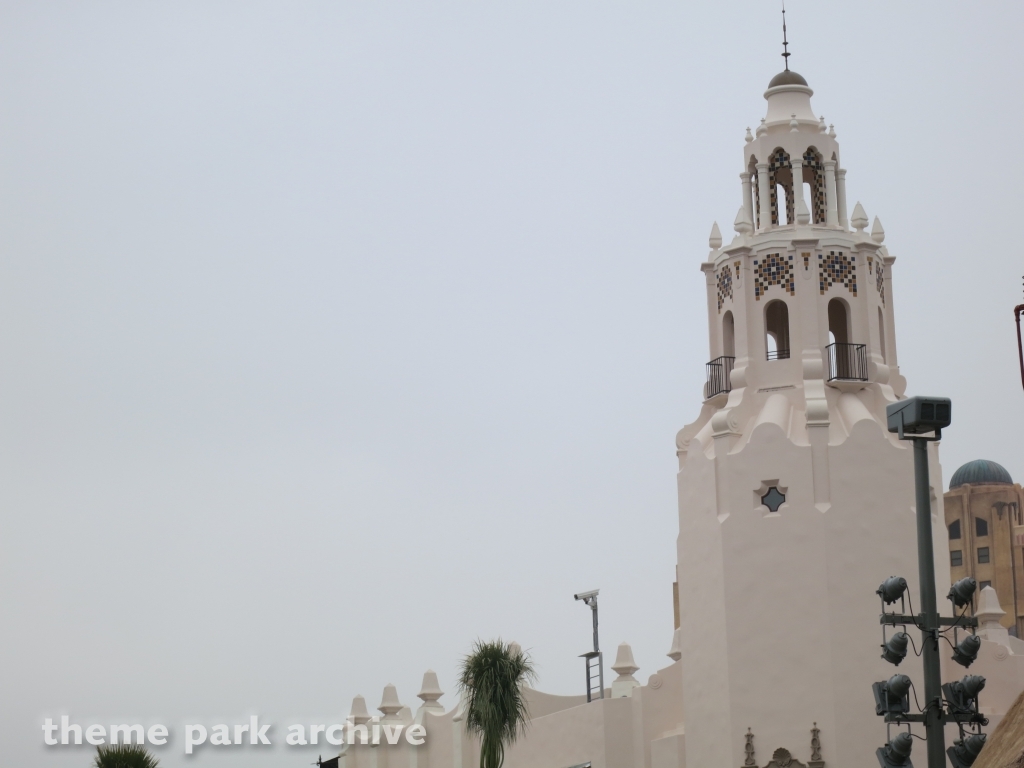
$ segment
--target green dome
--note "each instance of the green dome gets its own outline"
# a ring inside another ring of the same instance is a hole
[[[1007,470],[997,463],[989,460],[979,459],[967,463],[960,467],[953,475],[950,481],[949,487],[950,491],[965,484],[975,485],[980,484],[1014,484]]]

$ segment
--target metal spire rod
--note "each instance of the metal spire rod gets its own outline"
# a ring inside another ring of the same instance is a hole
[[[786,26],[784,0],[782,1],[782,13],[783,25],[784,41],[783,39],[784,52],[781,54],[784,58],[785,66],[785,70],[788,71],[788,57],[791,55],[788,51],[787,31]]]

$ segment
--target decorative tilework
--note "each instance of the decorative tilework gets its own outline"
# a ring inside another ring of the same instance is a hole
[[[771,210],[772,224],[776,225],[780,224],[777,185],[782,184],[785,193],[787,214],[787,222],[791,223],[795,222],[795,200],[793,192],[792,180],[788,185],[777,179],[777,171],[786,168],[790,168],[790,175],[792,179],[792,165],[788,154],[781,148],[777,148],[769,158],[769,184],[771,199]]]
[[[842,285],[851,291],[853,295],[857,296],[856,266],[853,258],[845,255],[842,251],[836,251],[832,250],[826,255],[819,254],[819,287],[822,295],[833,285]]]
[[[733,300],[733,281],[732,270],[729,265],[725,265],[718,274],[718,310],[720,314],[724,302],[726,298]]]
[[[883,305],[885,304],[884,285],[884,271],[882,262],[880,260],[875,264],[876,286]]]
[[[813,170],[814,180],[811,184],[811,210],[813,223],[822,224],[826,222],[826,191],[824,168],[821,155],[813,147],[809,147],[803,157],[803,167]]]
[[[766,294],[767,288],[776,284],[791,295],[795,295],[795,282],[793,272],[793,256],[784,257],[779,253],[772,253],[759,260],[754,259],[754,277],[755,299],[759,301],[761,297]]]

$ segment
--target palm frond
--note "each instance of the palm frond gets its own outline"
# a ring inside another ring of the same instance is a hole
[[[158,760],[154,757],[141,745],[124,744],[99,746],[97,750],[97,755],[94,761],[94,768],[158,768]]]
[[[465,701],[466,727],[481,736],[481,768],[500,768],[503,762],[505,747],[513,743],[524,733],[529,721],[528,707],[521,685],[536,678],[532,662],[522,650],[499,639],[494,641],[476,641],[470,654],[464,658],[458,685]]]

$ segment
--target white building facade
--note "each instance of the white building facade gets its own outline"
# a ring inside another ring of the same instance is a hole
[[[678,571],[687,763],[696,766],[744,766],[749,733],[755,737],[759,757],[783,747],[804,764],[821,760],[848,768],[875,765],[874,748],[884,742],[885,731],[871,705],[870,684],[896,672],[880,658],[877,587],[889,575],[904,575],[918,594],[912,450],[886,430],[885,406],[903,396],[906,382],[899,372],[893,310],[892,265],[878,218],[871,227],[859,203],[848,217],[845,175],[836,133],[811,111],[811,89],[800,74],[787,70],[774,77],[766,91],[767,113],[753,136],[748,129],[741,178],[743,202],[735,221],[736,237],[726,246],[714,228],[705,264],[711,358],[701,417],[678,433],[680,526]],[[931,461],[936,552],[946,553],[940,469],[934,449]],[[940,596],[949,590],[949,569],[941,555],[935,579]],[[910,655],[899,668],[920,683],[920,662]],[[810,729],[818,730],[819,754],[811,755],[806,740]]]
[[[906,385],[898,364],[893,305],[892,264],[877,217],[872,226],[859,203],[848,213],[846,177],[835,132],[811,110],[812,91],[801,76],[787,69],[772,80],[766,92],[767,113],[755,133],[747,132],[740,177],[742,202],[728,246],[714,225],[707,260],[701,264],[707,288],[710,361],[699,417],[677,434],[679,519],[677,579],[680,623],[668,654],[673,662],[640,684],[630,648],[620,646],[607,698],[594,701],[527,691],[532,718],[526,737],[506,752],[506,768],[873,768],[887,730],[875,712],[870,683],[906,672],[923,692],[920,660],[911,653],[897,669],[880,658],[882,635],[876,589],[887,576],[902,575],[919,610],[912,447],[886,431],[885,406],[903,397]],[[466,733],[461,705],[445,711],[436,677],[428,672],[415,714],[388,685],[379,708],[384,722],[425,725],[428,736],[424,746],[351,746],[339,754],[338,768],[475,768],[479,763],[478,743]],[[995,725],[1024,687],[1024,644],[998,625],[1002,612],[994,590],[987,588],[978,611],[983,646],[970,673],[990,677],[980,703]],[[942,505],[941,469],[934,443],[930,455],[937,594],[949,591],[948,543]],[[364,724],[373,721],[362,697],[357,697],[349,721]],[[957,679],[965,673],[943,653],[943,680]]]

